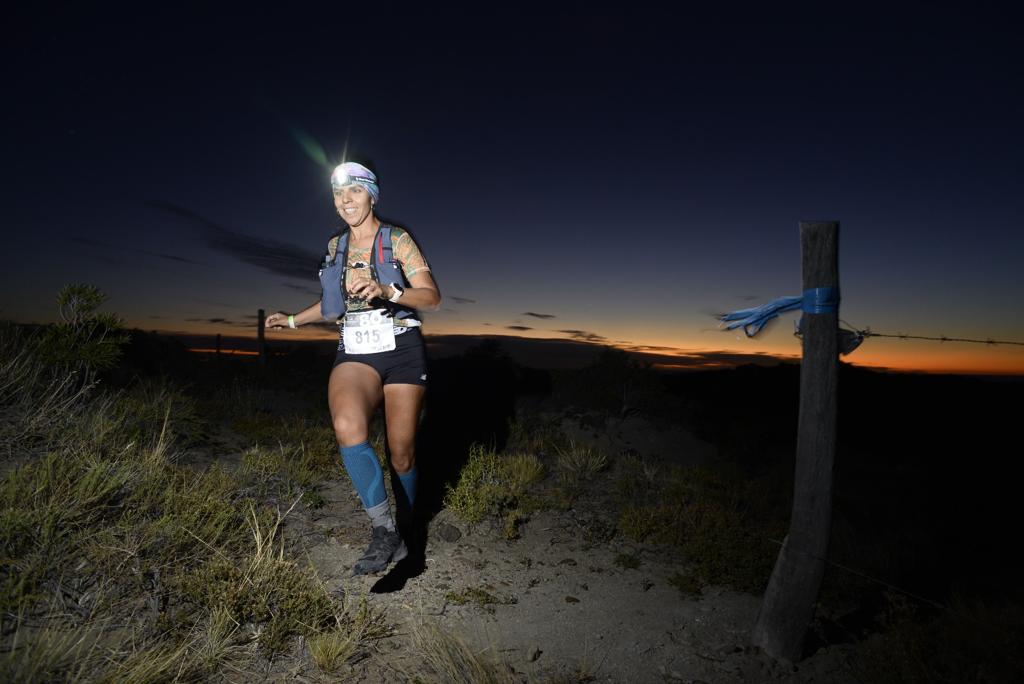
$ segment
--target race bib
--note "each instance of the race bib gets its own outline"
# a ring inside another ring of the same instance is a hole
[[[396,346],[392,317],[386,315],[383,309],[346,313],[344,319],[343,336],[342,338],[345,352],[349,354],[370,354],[394,350]]]

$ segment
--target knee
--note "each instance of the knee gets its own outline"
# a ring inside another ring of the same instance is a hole
[[[355,445],[367,440],[368,436],[368,431],[365,421],[353,416],[344,413],[340,413],[333,418],[333,426],[337,441],[340,445],[347,446]]]
[[[390,453],[390,461],[392,466],[396,473],[403,474],[411,470],[415,462],[412,448],[396,448],[392,445],[389,449]]]

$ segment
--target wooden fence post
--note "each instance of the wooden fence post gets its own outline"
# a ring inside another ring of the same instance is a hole
[[[258,309],[258,332],[257,343],[258,359],[260,367],[264,367],[266,364],[266,347],[264,334],[265,320],[265,311],[262,309]]]
[[[831,523],[833,465],[836,443],[838,354],[838,304],[834,312],[804,313],[801,326],[803,353],[800,375],[799,417],[793,502],[789,531],[773,569],[751,637],[752,643],[772,657],[795,661],[800,660],[804,636],[812,618],[823,574]],[[839,288],[838,263],[838,222],[800,222],[804,291],[825,287]]]

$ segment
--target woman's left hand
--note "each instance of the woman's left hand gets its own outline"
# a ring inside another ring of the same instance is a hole
[[[371,279],[366,279],[355,284],[352,288],[352,293],[367,301],[377,298],[385,299],[383,287],[377,282]]]

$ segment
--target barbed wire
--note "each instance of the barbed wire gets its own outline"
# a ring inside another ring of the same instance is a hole
[[[793,547],[787,543],[770,537],[761,537],[767,541],[772,542],[788,552],[798,553],[854,575],[920,602],[949,613],[964,620],[988,627],[995,628],[985,621],[966,615],[939,601],[925,597],[859,570],[831,560],[808,551]]]
[[[794,296],[781,297],[760,306],[721,314],[713,314],[720,322],[719,327],[729,331],[741,327],[748,338],[756,336],[766,325],[782,313],[799,309],[806,304],[808,292],[804,292],[804,297]],[[867,337],[878,337],[909,340],[918,340],[985,344],[990,346],[1003,345],[1024,346],[1024,341],[1008,340],[965,338],[961,337],[912,335],[903,333],[881,333],[872,331],[870,327],[860,328],[840,319],[840,322],[850,327],[841,329],[842,354],[848,354],[855,350]],[[797,319],[794,334],[801,337],[800,323],[802,319]],[[806,308],[805,311],[816,312]]]
[[[901,333],[880,333],[872,331],[869,327],[861,329],[840,318],[840,322],[850,327],[848,331],[863,339],[870,337],[879,337],[899,339],[908,339],[947,342],[979,343],[992,346],[999,345],[1005,345],[1024,346],[1024,341],[997,340],[992,338],[982,339],[962,338],[958,337],[913,335]]]
[[[944,336],[934,337],[904,334],[900,333],[893,334],[879,333],[874,332],[869,329],[853,331],[865,337],[882,337],[904,339],[926,340],[944,342],[957,342],[976,343],[990,345],[1009,345],[1024,346],[1024,342],[1003,340],[987,339],[975,339],[951,337]]]

